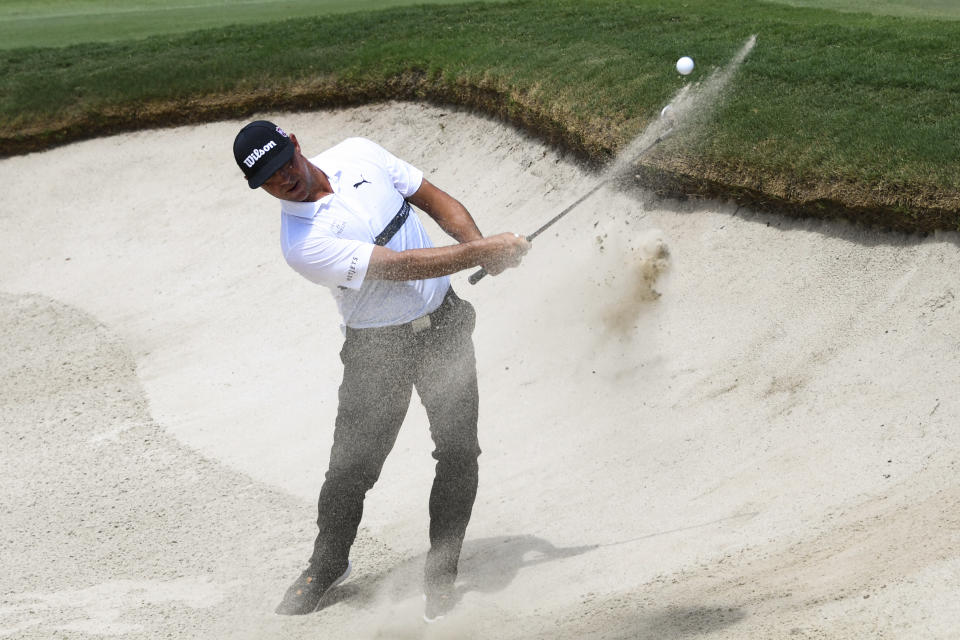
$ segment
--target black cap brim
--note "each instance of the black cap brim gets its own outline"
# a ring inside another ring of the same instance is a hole
[[[293,157],[294,149],[294,144],[289,144],[278,152],[278,154],[268,162],[258,169],[258,171],[248,178],[248,184],[251,189],[257,189]]]

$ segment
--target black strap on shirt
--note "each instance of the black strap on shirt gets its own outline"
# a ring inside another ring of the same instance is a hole
[[[411,210],[411,206],[405,199],[400,208],[393,218],[375,239],[374,244],[380,246],[385,246],[399,230],[403,225],[409,216]],[[338,289],[345,290],[348,288],[339,284]]]
[[[375,239],[373,244],[381,246],[385,246],[399,230],[403,225],[409,216],[411,209],[410,205],[405,199],[402,205],[393,218]]]

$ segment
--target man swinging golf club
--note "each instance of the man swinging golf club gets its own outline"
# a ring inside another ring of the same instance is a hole
[[[415,387],[426,410],[437,463],[429,504],[430,546],[425,565],[426,621],[438,619],[454,605],[454,584],[461,547],[477,490],[479,449],[477,434],[478,390],[472,336],[475,320],[473,307],[454,293],[447,275],[480,265],[492,276],[518,264],[531,245],[521,236],[510,232],[484,238],[464,205],[425,179],[421,171],[367,139],[351,138],[307,160],[297,140],[270,121],[254,121],[243,127],[234,140],[234,157],[251,188],[261,188],[281,201],[281,245],[286,262],[306,279],[329,288],[337,301],[346,337],[340,355],[344,369],[329,465],[318,501],[318,532],[308,566],[290,587],[275,611],[287,615],[306,614],[319,609],[323,595],[350,572],[349,552],[360,522],[365,495],[378,479],[383,464],[396,439]],[[410,203],[429,214],[458,244],[434,248]]]

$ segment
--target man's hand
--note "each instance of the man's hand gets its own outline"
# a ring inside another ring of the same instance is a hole
[[[497,242],[491,250],[491,255],[480,264],[489,275],[495,276],[509,268],[519,266],[523,257],[531,248],[531,244],[521,235],[514,233],[503,233],[489,237],[488,240]]]

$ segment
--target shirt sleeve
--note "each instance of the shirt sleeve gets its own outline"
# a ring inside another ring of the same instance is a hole
[[[364,281],[369,265],[374,245],[356,240],[323,237],[299,243],[289,248],[285,254],[285,259],[290,266],[308,280],[331,288],[336,287],[359,289]]]
[[[397,157],[376,143],[365,138],[355,138],[356,143],[364,147],[364,152],[372,155],[375,160],[384,170],[390,178],[395,189],[405,198],[414,194],[421,186],[423,179],[423,172],[409,163]]]

